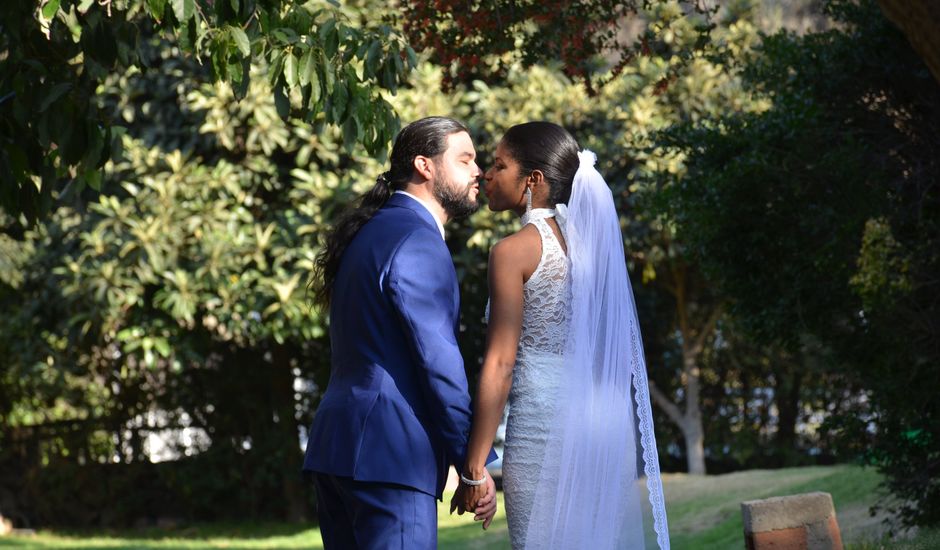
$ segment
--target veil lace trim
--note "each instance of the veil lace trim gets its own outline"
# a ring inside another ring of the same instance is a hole
[[[648,531],[660,550],[670,549],[667,523],[639,323],[626,266],[621,229],[610,188],[594,167],[597,158],[591,151],[582,151],[567,210],[558,213],[559,224],[567,241],[570,323],[565,344],[562,381],[553,415],[549,420],[548,442],[536,485],[534,503],[527,525],[524,548],[546,548],[607,550],[646,549]]]

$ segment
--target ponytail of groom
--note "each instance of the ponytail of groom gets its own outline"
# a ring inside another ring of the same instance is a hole
[[[390,157],[390,170],[379,175],[373,188],[360,197],[352,208],[344,213],[326,236],[325,246],[317,255],[314,271],[314,277],[310,284],[314,292],[314,302],[325,311],[329,310],[334,284],[345,249],[359,231],[386,202],[395,190],[404,188],[414,175],[414,160],[416,156],[437,157],[447,149],[447,137],[456,133],[469,131],[463,124],[451,118],[434,116],[414,121],[401,130],[395,140]]]

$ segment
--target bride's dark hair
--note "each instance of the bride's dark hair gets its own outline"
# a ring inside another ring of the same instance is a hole
[[[312,280],[308,286],[314,291],[314,302],[322,307],[324,311],[328,310],[336,277],[344,251],[356,234],[386,202],[394,190],[403,188],[414,174],[414,160],[416,156],[435,157],[445,152],[449,135],[470,131],[457,120],[445,117],[433,116],[414,121],[401,130],[396,137],[390,157],[390,169],[377,177],[374,187],[360,197],[354,207],[345,212],[327,235],[325,245],[317,255]]]
[[[542,121],[534,121],[513,126],[503,136],[502,143],[514,160],[520,164],[520,174],[527,175],[536,170],[541,171],[550,188],[549,204],[566,203],[570,197],[573,178],[579,166],[579,145],[570,133],[562,127],[554,123]]]

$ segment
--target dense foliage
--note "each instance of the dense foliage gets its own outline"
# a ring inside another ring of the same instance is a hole
[[[504,78],[513,62],[520,62],[525,66],[542,63],[559,63],[564,74],[582,83],[592,96],[639,55],[650,55],[653,50],[669,49],[673,42],[672,36],[654,31],[669,26],[670,20],[657,20],[654,25],[644,25],[640,17],[661,2],[646,0],[596,0],[577,2],[555,1],[523,3],[499,0],[473,1],[440,0],[435,2],[409,1],[403,5],[402,28],[412,44],[420,51],[427,51],[432,62],[444,68],[444,86],[449,89],[457,82],[468,83],[476,79],[488,80]],[[682,0],[674,3],[677,17],[682,15],[695,23],[698,39],[695,44],[686,44],[681,53],[688,56],[708,38],[709,17],[716,9],[707,9],[699,2]]]
[[[827,427],[885,472],[890,489],[899,498],[903,521],[915,524],[940,522],[940,426],[934,388],[940,384],[937,275],[940,269],[940,202],[935,183],[940,175],[940,89],[900,33],[884,19],[874,2],[830,2],[829,8],[842,27],[802,37],[783,32],[766,38],[744,71],[748,89],[772,99],[772,108],[759,113],[727,115],[672,130],[671,142],[688,155],[684,177],[668,181],[661,199],[696,261],[718,293],[728,298],[730,313],[744,332],[762,345],[777,345],[802,359],[803,369],[814,359],[823,371],[839,374],[849,384],[866,388],[866,400],[832,417]]]
[[[481,3],[459,22],[455,10],[432,10],[443,42],[427,44],[412,24],[406,35],[425,51],[415,66],[396,30],[385,35],[379,20],[396,26],[431,4],[405,3],[400,14],[372,3],[237,6],[279,13],[298,36],[273,31],[259,16],[240,22],[250,40],[250,57],[230,42],[217,62],[214,47],[234,4],[192,3],[196,13],[210,5],[203,39],[189,43],[170,13],[187,2],[149,3],[100,21],[135,21],[134,64],[114,63],[87,92],[88,118],[126,129],[104,162],[103,192],[78,185],[57,191],[80,172],[57,160],[58,141],[46,143],[59,188],[31,187],[59,206],[34,227],[11,215],[0,220],[0,357],[0,511],[21,523],[124,524],[150,518],[305,517],[311,497],[299,476],[300,445],[328,373],[327,319],[310,305],[305,286],[322,235],[336,215],[384,169],[379,135],[395,124],[352,115],[359,109],[393,109],[403,121],[443,113],[468,122],[484,167],[500,134],[513,124],[538,118],[560,122],[597,155],[618,204],[656,402],[659,450],[666,469],[701,472],[831,461],[869,451],[909,503],[908,518],[929,523],[937,440],[929,394],[936,377],[935,331],[936,197],[929,183],[936,175],[937,87],[872,3],[834,3],[842,24],[828,31],[761,35],[780,26],[756,1],[738,0],[708,18],[716,27],[703,36],[703,18],[685,3],[665,0],[646,4],[641,20],[625,19],[636,35],[609,37],[610,25],[570,25],[568,11],[520,12],[511,24],[465,36],[443,30],[481,20],[476,10],[501,9],[502,3]],[[471,382],[483,353],[486,251],[518,222],[484,210],[447,229],[463,291],[461,342]],[[309,79],[328,80],[312,55],[341,37],[327,63],[335,69],[334,90],[314,110]],[[587,41],[576,60],[541,45],[556,27]],[[58,4],[51,24],[106,9]],[[595,14],[631,14],[636,3],[598,3]],[[507,29],[525,30],[521,44],[500,41]],[[649,50],[630,56],[634,37],[644,38]],[[75,101],[67,87],[48,108]],[[339,115],[338,96],[360,101]],[[33,122],[62,112],[37,110]]]
[[[63,192],[79,193],[85,184],[99,190],[105,163],[120,151],[122,124],[102,110],[96,96],[98,86],[111,75],[133,69],[148,72],[154,61],[146,52],[149,37],[158,34],[173,37],[175,47],[204,64],[212,80],[231,83],[235,97],[244,97],[253,79],[268,78],[279,116],[287,118],[291,108],[288,95],[296,92],[301,98],[295,106],[306,121],[332,124],[342,128],[344,141],[350,149],[358,141],[371,153],[382,152],[399,126],[395,112],[379,92],[396,90],[404,82],[416,62],[414,51],[388,26],[378,22],[365,26],[326,0],[311,0],[304,3],[280,0],[104,0],[10,0],[0,15],[0,208],[15,216],[22,213],[31,221],[47,213]]]

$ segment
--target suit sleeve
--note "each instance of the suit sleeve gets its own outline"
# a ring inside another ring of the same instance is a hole
[[[441,243],[430,240],[439,236],[419,231],[406,238],[392,259],[388,279],[390,298],[401,320],[404,333],[415,358],[418,382],[439,435],[444,443],[451,462],[459,467],[463,465],[470,428],[471,411],[467,380],[456,336],[456,325],[459,313],[456,278],[449,252]]]

